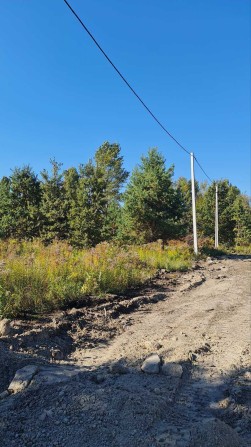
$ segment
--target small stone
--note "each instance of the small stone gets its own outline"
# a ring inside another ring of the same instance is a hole
[[[190,351],[188,354],[188,358],[190,362],[196,361],[197,357],[195,354]]]
[[[155,348],[157,350],[161,349],[163,346],[161,343],[156,343]]]
[[[4,318],[0,320],[0,336],[6,336],[10,334],[11,332],[10,320],[6,318]]]
[[[160,367],[161,361],[160,357],[156,354],[154,354],[150,356],[142,363],[141,370],[146,373],[151,374],[158,374],[160,371]]]
[[[18,370],[17,371],[13,379],[8,388],[9,392],[15,393],[19,392],[23,390],[28,386],[31,381],[33,377],[37,372],[39,368],[35,365],[28,365]]]
[[[109,369],[112,374],[125,374],[129,373],[129,368],[125,366],[122,362],[118,361],[119,362],[115,362],[110,365]]]
[[[181,378],[181,377],[183,373],[183,369],[181,365],[177,363],[171,362],[169,363],[164,363],[161,368],[161,370],[162,374],[173,377]]]
[[[159,388],[154,388],[154,390],[153,390],[155,394],[160,395],[162,395],[162,390]]]
[[[246,371],[243,376],[244,378],[244,380],[249,381],[251,381],[251,371]]]
[[[53,349],[55,348],[51,349],[51,356],[53,360],[63,360],[64,356],[62,351],[59,349]]]

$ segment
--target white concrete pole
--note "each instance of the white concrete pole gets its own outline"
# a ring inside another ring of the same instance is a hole
[[[215,200],[215,248],[218,248],[218,185],[216,185]]]
[[[196,206],[195,187],[194,168],[194,154],[192,153],[190,153],[191,159],[191,180],[192,200],[192,205],[193,225],[193,229],[194,247],[194,251],[197,256],[198,253],[198,249],[197,232],[196,213]]]

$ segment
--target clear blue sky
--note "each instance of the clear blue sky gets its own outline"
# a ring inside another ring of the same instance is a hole
[[[250,0],[71,0],[71,4],[112,60],[163,124],[189,151],[193,150],[210,177],[214,179],[227,178],[244,192],[249,193],[250,183],[250,129],[249,90]],[[175,176],[189,176],[189,158],[157,125],[142,107],[114,71],[67,8],[63,0],[0,0],[0,176],[9,174],[12,167],[30,164],[37,173],[48,166],[51,156],[62,162],[65,168],[86,162],[104,141],[118,142],[121,146],[126,168],[130,171],[149,148],[155,146],[164,154],[168,165],[175,163]],[[197,168],[196,175],[199,182],[206,178]]]

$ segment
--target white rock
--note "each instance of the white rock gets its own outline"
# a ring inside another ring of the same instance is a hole
[[[158,374],[160,370],[161,359],[160,358],[157,354],[154,354],[150,356],[142,363],[141,370],[146,373],[151,374]]]
[[[6,318],[4,318],[0,320],[0,336],[5,336],[9,335],[11,331],[10,320]]]
[[[180,378],[182,376],[183,370],[182,366],[180,364],[172,362],[168,363],[164,363],[161,368],[161,372],[165,375],[169,376],[174,377]]]
[[[35,365],[28,365],[18,370],[17,371],[13,379],[8,388],[8,389],[11,393],[15,393],[19,392],[23,390],[28,386],[31,381],[33,377],[37,372],[39,368]]]

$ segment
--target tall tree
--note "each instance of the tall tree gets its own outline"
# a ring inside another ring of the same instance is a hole
[[[121,209],[120,203],[121,197],[121,189],[128,177],[129,173],[123,168],[123,158],[121,155],[121,149],[119,145],[115,143],[110,144],[106,140],[98,149],[95,154],[95,166],[96,174],[102,182],[105,202],[104,201],[102,231],[102,240],[110,240],[115,239],[118,228]]]
[[[173,185],[172,178],[174,170],[173,165],[166,170],[164,157],[155,148],[149,150],[148,155],[141,158],[141,164],[133,170],[131,177],[124,196],[124,205],[123,218],[124,232],[125,236],[137,242],[150,242],[160,238],[165,239],[173,237],[177,234],[177,224],[181,214],[181,207],[178,198],[178,194]]]
[[[235,186],[231,185],[227,178],[218,182],[218,197],[219,219],[219,241],[223,243],[232,244],[234,243],[235,235],[234,228],[235,230],[235,222],[233,218],[233,207],[235,200],[240,194],[239,189]],[[213,238],[215,229],[215,194],[216,182],[213,182],[208,188],[205,193],[203,199],[198,215],[198,222],[204,235]]]
[[[179,196],[179,201],[183,211],[182,215],[179,222],[180,224],[180,235],[185,235],[191,233],[193,228],[192,207],[191,180],[188,180],[184,177],[180,177],[176,183],[177,192]],[[197,202],[200,198],[200,192],[199,183],[195,180],[195,192]]]
[[[71,211],[70,225],[71,239],[74,244],[85,246],[92,246],[104,240],[111,240],[116,236],[117,228],[117,219],[120,212],[120,208],[121,188],[128,175],[127,171],[123,167],[123,158],[120,154],[120,146],[116,144],[112,144],[105,142],[95,153],[94,160],[90,160],[86,165],[81,165],[79,169],[79,176],[75,199]]]
[[[46,170],[41,171],[42,181],[41,187],[42,191],[41,209],[43,224],[41,235],[42,239],[47,243],[55,239],[65,239],[68,234],[67,209],[67,205],[63,180],[63,175],[61,171],[62,164],[57,162],[54,160],[50,160],[52,168],[51,176]]]
[[[251,209],[250,202],[247,196],[243,195],[238,195],[235,200],[233,206],[233,218],[235,225],[234,229],[235,235],[235,245],[251,245]]]
[[[22,168],[15,168],[10,177],[10,202],[11,206],[10,215],[11,216],[10,223],[10,232],[11,236],[21,239],[26,238],[30,239],[39,235],[40,225],[40,213],[39,209],[41,196],[40,182],[30,166],[25,166]]]
[[[104,210],[106,202],[104,191],[104,183],[102,177],[99,177],[92,161],[89,161],[86,165],[80,167],[80,176],[76,193],[76,199],[73,203],[71,211],[70,230],[71,228],[71,241],[74,245],[83,246],[94,246],[102,240],[102,229],[104,218]]]
[[[9,178],[7,177],[3,177],[0,181],[0,238],[4,239],[5,238],[9,237],[11,233],[11,229],[13,226],[12,221],[13,217],[11,211],[12,210],[11,203],[11,182]]]

